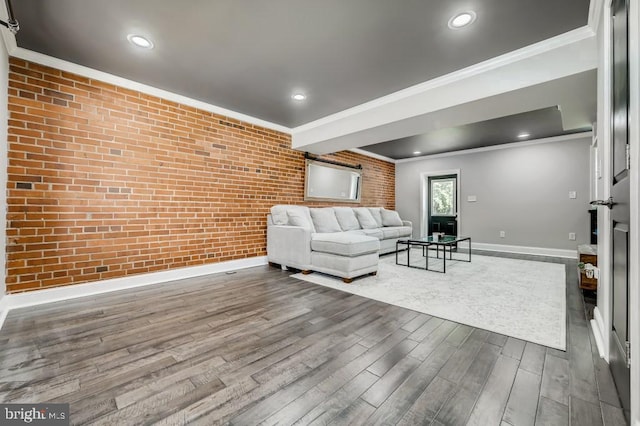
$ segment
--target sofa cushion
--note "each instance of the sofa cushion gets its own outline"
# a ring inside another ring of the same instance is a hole
[[[334,207],[335,214],[342,231],[356,230],[361,228],[355,213],[351,207]]]
[[[370,229],[379,228],[376,222],[368,208],[353,208],[354,212],[355,212],[359,222],[362,229]]]
[[[291,207],[295,207],[297,206],[285,205],[275,205],[270,208],[271,212],[272,220],[275,225],[289,225],[287,213],[287,208]]]
[[[381,209],[382,222],[383,226],[402,226],[403,224],[402,220],[397,211],[392,210]]]
[[[317,233],[327,233],[340,232],[341,230],[340,226],[338,222],[333,208],[329,207],[330,208],[314,208],[310,209],[310,212],[313,224]]]
[[[271,207],[271,212],[272,220],[274,225],[287,225],[300,226],[306,229],[309,229],[313,232],[315,232],[308,207],[295,205],[276,205]],[[295,219],[291,220],[293,216]]]
[[[381,212],[382,208],[378,207],[374,207],[376,208],[368,208],[372,215],[378,226],[378,227],[382,227],[383,226]]]
[[[374,237],[380,240],[384,238],[382,230],[380,228],[376,228],[374,229],[363,229],[347,231],[346,232],[351,234],[352,233],[358,235],[364,235]]]
[[[314,233],[311,237],[311,249],[314,251],[340,255],[345,256],[358,256],[369,253],[379,252],[380,244],[377,238],[357,234],[350,232],[337,232],[335,233]]]
[[[288,221],[288,225],[304,227],[302,228],[309,229],[312,227],[310,226],[311,222],[305,214],[299,210],[287,210]]]
[[[408,226],[393,226],[391,227],[384,227],[380,229],[383,235],[383,239],[387,239],[407,237],[411,236],[412,232],[412,228]]]

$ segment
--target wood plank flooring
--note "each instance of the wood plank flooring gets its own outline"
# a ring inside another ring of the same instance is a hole
[[[72,424],[117,425],[141,424],[248,425],[302,424],[325,425],[553,425],[624,425],[624,419],[607,364],[599,358],[577,282],[575,261],[514,255],[507,256],[567,264],[567,333],[568,351],[564,352],[293,279],[277,268],[261,267],[34,307],[11,311],[0,333],[0,402],[69,402]]]

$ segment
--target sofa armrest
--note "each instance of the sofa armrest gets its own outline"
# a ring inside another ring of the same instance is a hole
[[[311,265],[311,230],[297,226],[272,225],[267,227],[267,253],[268,261],[285,266],[289,266],[300,269],[310,269]]]
[[[406,226],[411,227],[412,230],[411,233],[410,237],[413,237],[413,228],[412,223],[411,221],[403,220],[403,226]]]

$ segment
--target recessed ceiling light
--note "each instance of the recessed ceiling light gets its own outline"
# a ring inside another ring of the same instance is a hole
[[[520,139],[526,138],[530,136],[530,134],[525,132],[521,132],[523,133],[518,134],[518,138],[522,138]]]
[[[306,95],[305,95],[301,93],[296,93],[291,96],[291,98],[294,100],[298,101],[302,101],[306,99]]]
[[[413,153],[414,155],[418,155],[421,154],[421,151],[414,151]]]
[[[144,48],[146,49],[150,49],[154,47],[153,43],[148,39],[140,35],[130,34],[127,37],[128,41],[138,47]]]
[[[476,21],[476,16],[475,12],[471,11],[466,11],[453,16],[448,23],[449,28],[454,29],[458,29],[467,26],[471,24]]]

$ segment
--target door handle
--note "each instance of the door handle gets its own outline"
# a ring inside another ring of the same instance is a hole
[[[616,203],[614,202],[612,197],[610,197],[606,200],[599,200],[591,201],[590,203],[591,205],[602,206],[606,206],[610,209],[612,209],[612,208]]]

